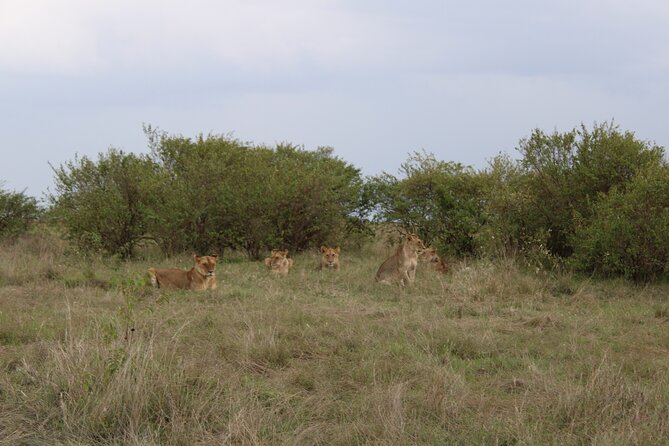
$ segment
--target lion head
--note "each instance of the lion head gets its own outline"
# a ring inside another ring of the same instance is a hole
[[[439,258],[439,256],[436,249],[431,247],[429,248],[425,248],[419,256],[419,259],[424,262],[429,263],[433,263],[438,262]]]
[[[409,247],[420,255],[426,248],[422,240],[415,234],[407,234],[405,241],[405,245]]]
[[[288,250],[272,250],[270,257],[266,258],[264,262],[268,269],[275,273],[279,274],[284,275],[288,273],[293,264],[293,260],[288,258]]]
[[[339,261],[340,247],[331,248],[326,246],[321,246],[320,250],[322,255],[320,265],[321,269],[324,268],[335,269],[335,270],[339,269]]]
[[[215,276],[215,271],[217,260],[217,255],[204,256],[200,256],[194,255],[195,265],[199,272],[207,277],[211,277]]]

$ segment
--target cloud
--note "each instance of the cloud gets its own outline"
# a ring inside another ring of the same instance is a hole
[[[88,24],[81,20],[81,13],[70,2],[28,1],[16,1],[11,0],[0,3],[0,70],[7,72],[47,72],[57,74],[72,74],[85,72],[101,63],[94,39],[94,31]]]
[[[306,0],[291,0],[280,2],[265,0],[230,0],[226,1],[200,0],[190,2],[150,0],[146,1],[122,0],[111,2],[92,2],[85,0],[67,0],[56,2],[45,0],[8,0],[0,9],[0,66],[4,71],[51,74],[80,75],[126,69],[151,70],[188,68],[194,64],[216,68],[223,66],[233,70],[260,72],[267,71],[295,70],[304,64],[313,64],[327,69],[374,64],[387,55],[394,39],[392,31],[382,18],[356,15],[332,2],[314,2]]]

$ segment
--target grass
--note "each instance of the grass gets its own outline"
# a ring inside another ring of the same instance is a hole
[[[148,265],[190,267],[189,256],[156,262],[117,263],[100,260],[87,263],[66,255],[63,243],[34,237],[0,249],[0,444],[190,445],[195,444],[466,444],[591,444],[669,444],[669,284],[640,287],[618,281],[602,282],[542,272],[524,273],[512,263],[473,262],[453,264],[451,274],[442,277],[420,268],[416,285],[406,289],[377,285],[372,278],[388,249],[373,245],[354,253],[343,252],[341,272],[315,271],[317,253],[296,256],[296,267],[286,279],[271,277],[259,262],[222,262],[218,268],[219,290],[203,292],[161,291],[146,288],[143,275]]]

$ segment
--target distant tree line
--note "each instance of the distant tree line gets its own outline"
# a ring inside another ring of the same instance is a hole
[[[451,257],[511,257],[539,267],[569,267],[585,273],[647,281],[666,275],[669,263],[669,172],[663,147],[641,139],[609,122],[588,128],[582,125],[570,131],[546,133],[537,129],[518,143],[518,160],[501,153],[482,170],[440,160],[427,153],[412,153],[396,175],[386,173],[363,179],[360,170],[334,155],[332,148],[323,147],[311,152],[287,143],[270,147],[243,142],[227,135],[201,135],[193,139],[145,128],[151,152],[142,156],[111,149],[94,159],[78,157],[55,168],[55,192],[49,196],[48,215],[62,227],[67,238],[77,247],[129,259],[143,243],[155,243],[166,255],[187,251],[220,253],[228,249],[245,251],[250,258],[258,258],[267,250],[280,247],[298,251],[371,232],[374,226],[387,225],[418,233],[425,241]],[[0,205],[25,211],[13,214],[21,224],[0,226],[0,236],[18,233],[39,215],[35,200],[21,194],[2,192]]]

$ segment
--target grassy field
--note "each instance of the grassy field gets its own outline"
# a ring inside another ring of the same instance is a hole
[[[543,272],[523,272],[512,262],[456,263],[445,277],[420,268],[415,286],[405,289],[374,284],[373,275],[389,249],[380,245],[343,255],[341,272],[315,271],[317,253],[295,256],[296,267],[286,279],[270,277],[261,264],[224,257],[217,270],[220,289],[201,293],[153,290],[144,285],[143,273],[149,265],[191,267],[188,257],[150,262],[79,261],[64,254],[65,245],[46,236],[35,236],[0,249],[0,444],[130,444],[253,444],[339,445],[360,444],[477,444],[644,445],[669,443],[669,285],[636,286],[622,282],[602,282]]]

